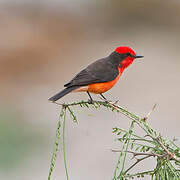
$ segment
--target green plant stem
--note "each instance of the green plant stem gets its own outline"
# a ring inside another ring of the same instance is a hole
[[[127,140],[136,141],[140,141],[147,142],[153,144],[154,142],[153,141],[141,138],[130,138]],[[122,140],[124,138],[118,138],[118,140]]]
[[[64,108],[64,113],[63,128],[63,149],[64,159],[64,163],[66,175],[67,180],[69,180],[68,170],[67,167],[66,152],[65,136],[65,132],[66,118],[66,107],[62,107]]]
[[[67,106],[67,108],[73,121],[73,122],[78,124],[77,118],[76,117],[73,112],[69,106]]]
[[[128,171],[132,169],[135,165],[144,160],[150,157],[153,157],[149,155],[146,156],[140,159],[136,159],[138,160],[128,168],[124,173],[125,174],[127,174]]]
[[[130,178],[141,175],[148,175],[152,173],[154,173],[154,171],[152,170],[148,171],[145,171],[138,173],[125,175],[125,178]]]
[[[174,167],[172,165],[170,161],[169,160],[166,164],[169,168],[173,174],[173,176],[177,178],[177,180],[179,180],[180,178],[180,174],[178,173],[176,173],[176,171]]]
[[[73,111],[69,106],[79,106],[82,108],[98,108],[102,106],[106,108],[116,112],[121,113],[127,117],[132,120],[130,127],[128,131],[117,128],[113,132],[120,136],[122,130],[124,136],[120,138],[123,143],[114,172],[114,176],[113,180],[117,180],[117,178],[122,180],[136,176],[142,176],[146,174],[150,175],[152,179],[161,179],[174,178],[171,180],[179,180],[180,178],[179,170],[176,169],[180,160],[180,153],[179,155],[180,148],[174,143],[162,138],[155,130],[151,128],[145,120],[147,120],[150,114],[149,112],[146,118],[141,118],[134,114],[128,111],[124,108],[110,102],[98,101],[94,101],[92,105],[87,101],[82,101],[80,102],[76,102],[68,104],[58,104],[62,106],[56,134],[55,145],[54,151],[52,157],[48,180],[50,180],[51,175],[54,168],[57,154],[60,135],[60,119],[62,118],[64,119],[63,124],[63,145],[64,163],[66,174],[67,180],[69,180],[67,165],[66,155],[65,138],[65,131],[66,111],[68,110],[70,114],[72,120],[77,123],[77,119]],[[133,164],[125,170],[125,165],[127,161],[127,153],[129,149],[131,144],[133,149],[133,144],[138,145],[143,147],[141,148],[137,147],[135,151],[138,152],[137,155],[147,155],[151,156],[156,155],[157,166],[151,171],[140,172],[135,174],[126,174],[139,162],[149,157],[147,156],[139,159]],[[145,136],[138,136],[133,129],[135,122],[145,134]],[[122,163],[121,172],[119,167],[121,162]],[[170,161],[174,161],[174,166],[172,165]],[[118,170],[120,173],[118,177],[117,176]],[[151,140],[147,139],[149,136]],[[137,143],[138,140],[141,143]],[[121,161],[121,157],[123,160]]]
[[[138,146],[142,146],[155,150],[156,148],[151,146],[138,143],[133,143],[135,142],[129,144],[131,144],[137,145]]]
[[[62,108],[60,113],[57,125],[56,135],[54,145],[53,152],[51,160],[50,168],[49,171],[48,180],[50,180],[53,170],[54,169],[57,156],[58,149],[60,136],[61,121],[61,119],[64,115],[64,113],[63,108]]]
[[[135,138],[139,138],[139,140],[144,140],[150,143],[154,142],[154,141],[146,139],[143,138],[133,133],[131,135],[135,137]],[[118,128],[118,131],[126,133],[128,133],[128,131],[123,129],[120,129]],[[117,128],[113,128],[116,129],[117,129]],[[113,133],[115,133],[114,131]]]
[[[56,104],[62,106],[75,106],[79,105],[81,107],[90,107],[88,106],[94,107],[94,105],[99,105],[95,107],[97,107],[101,105],[108,108],[111,108],[111,110],[115,110],[123,114],[133,120],[138,121],[143,120],[143,118],[141,118],[134,114],[128,111],[124,108],[116,105],[110,102],[98,101],[93,101],[93,103],[91,104],[89,104],[89,101],[80,101],[82,102],[77,102],[65,104],[66,103],[62,104],[54,102]]]
[[[119,169],[120,161],[123,154],[123,151],[125,146],[125,142],[124,142],[121,150],[119,155],[117,163],[115,167],[114,175],[113,180],[117,180],[117,173]]]
[[[127,153],[127,152],[129,145],[132,132],[134,125],[134,121],[132,121],[129,129],[128,134],[126,145],[125,151],[124,154],[125,152],[122,165],[122,168],[119,176],[120,176],[125,173],[123,172],[124,170],[125,164]]]

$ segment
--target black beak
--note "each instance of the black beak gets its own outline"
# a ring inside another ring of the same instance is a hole
[[[136,58],[143,58],[145,56],[136,55],[132,57]]]

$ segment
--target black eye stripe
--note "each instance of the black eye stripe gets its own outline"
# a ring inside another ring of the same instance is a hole
[[[131,57],[133,57],[135,56],[129,53],[130,58]]]
[[[130,53],[126,53],[124,55],[126,56],[133,57],[135,56]]]

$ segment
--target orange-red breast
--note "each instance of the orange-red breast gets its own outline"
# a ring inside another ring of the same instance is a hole
[[[89,65],[79,73],[68,83],[64,85],[65,89],[61,91],[49,99],[49,100],[54,102],[71,92],[87,92],[89,96],[91,101],[92,101],[90,94],[91,93],[100,94],[106,101],[106,98],[101,94],[112,88],[116,83],[125,69],[131,64],[133,63],[134,59],[138,58],[142,58],[144,56],[137,56],[133,50],[131,48],[126,46],[121,46],[123,47],[117,47],[114,52],[113,52],[108,56],[104,58],[100,59]]]

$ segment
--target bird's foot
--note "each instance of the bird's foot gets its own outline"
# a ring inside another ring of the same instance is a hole
[[[100,97],[101,100],[105,102],[103,103],[109,104],[107,103],[113,102],[104,98]]]
[[[106,100],[103,101],[107,104],[111,101]]]
[[[112,104],[115,105],[120,101],[118,100],[114,101],[114,102],[110,100],[105,99],[107,100],[103,99],[101,99],[105,101],[104,102],[108,104]]]
[[[91,104],[95,103],[94,102],[92,99],[88,99],[88,103]]]

